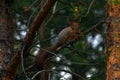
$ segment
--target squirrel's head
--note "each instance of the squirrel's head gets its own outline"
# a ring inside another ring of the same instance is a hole
[[[72,17],[70,17],[69,20],[69,25],[74,29],[78,29],[80,25],[79,20],[79,19]]]

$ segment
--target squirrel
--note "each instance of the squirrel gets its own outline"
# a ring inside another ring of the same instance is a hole
[[[78,20],[70,20],[70,26],[65,28],[61,31],[60,32],[58,35],[58,39],[55,45],[51,47],[55,50],[58,51],[59,51],[64,43],[66,43],[74,40],[79,38],[82,34],[82,32],[80,32],[79,28],[80,24],[79,24]]]

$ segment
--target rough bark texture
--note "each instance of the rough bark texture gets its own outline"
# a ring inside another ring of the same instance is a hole
[[[3,75],[3,73],[2,73],[5,69],[7,65],[11,59],[13,55],[13,41],[12,43],[13,39],[13,32],[12,23],[12,19],[13,19],[11,14],[10,13],[10,9],[9,11],[10,8],[7,3],[9,3],[5,0],[1,0],[0,5],[0,72],[1,76],[0,74],[0,80],[1,80],[1,78]]]
[[[39,29],[39,28],[46,16],[50,10],[52,6],[53,6],[56,1],[57,0],[47,0],[47,1],[43,7],[41,9],[35,18],[25,38],[24,44],[25,42],[23,52],[24,56],[27,56],[29,54],[27,52],[31,45],[35,37],[36,33]],[[13,80],[12,77],[15,76],[15,72],[18,65],[20,64],[21,60],[20,55],[21,57],[21,50],[18,51],[18,52],[14,57],[7,67],[6,71],[7,69],[7,73],[5,77],[4,76],[4,80]]]
[[[107,40],[106,38],[107,42],[107,47],[106,45],[107,49],[107,53],[108,55],[107,62],[107,72],[106,76],[107,74],[106,80],[120,80],[120,4],[116,3],[115,4],[115,0],[109,0],[107,10],[107,22],[106,20],[107,24]],[[120,2],[119,0],[118,2]]]

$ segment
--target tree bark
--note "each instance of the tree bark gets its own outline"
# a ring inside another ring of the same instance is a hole
[[[25,57],[29,54],[27,52],[31,45],[35,37],[36,33],[39,29],[39,28],[46,16],[49,12],[51,8],[54,4],[56,1],[57,0],[47,0],[47,1],[41,9],[35,18],[32,24],[29,29],[29,31],[28,31],[24,41],[24,45],[21,47],[25,47],[23,49],[23,54]],[[16,69],[20,63],[21,61],[21,50],[22,52],[21,48],[13,58],[11,62],[9,64],[6,69],[7,74],[6,75],[4,78],[4,80],[13,80],[12,77],[15,76]]]
[[[107,42],[106,49],[107,47],[107,56],[108,54],[107,58],[108,56],[107,61],[107,69],[106,76],[107,74],[106,80],[120,80],[120,1],[118,0],[108,0],[107,7],[107,16],[106,20],[107,24],[106,22],[107,26],[107,34],[106,38]],[[116,2],[117,1],[119,2]]]
[[[7,65],[11,59],[14,53],[13,48],[13,41],[12,43],[13,39],[13,29],[12,25],[13,21],[12,23],[13,19],[12,21],[13,18],[11,14],[10,13],[10,9],[9,11],[10,7],[9,8],[6,0],[1,0],[0,5],[0,75],[1,73],[0,80],[1,80],[1,79],[3,75],[2,71],[4,71],[7,66]]]

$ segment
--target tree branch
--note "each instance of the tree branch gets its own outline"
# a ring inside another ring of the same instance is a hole
[[[35,18],[28,32],[27,33],[27,34],[24,40],[24,45],[23,54],[24,56],[29,54],[26,52],[28,51],[35,37],[36,33],[39,29],[39,28],[43,21],[46,17],[46,16],[49,12],[51,8],[57,0],[47,0],[47,1],[41,9]],[[18,51],[11,61],[8,65],[6,69],[7,74],[6,75],[4,78],[4,80],[9,80],[7,79],[12,80],[11,77],[15,76],[16,69],[20,63],[21,61],[21,49],[19,50]]]
[[[85,34],[96,28],[98,26],[106,22],[105,21],[104,19],[102,20],[93,26],[88,29],[84,31],[83,30],[83,34]]]

